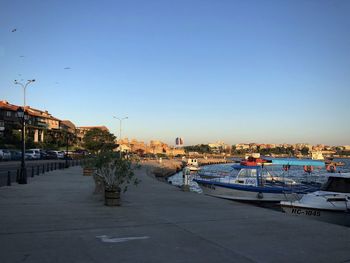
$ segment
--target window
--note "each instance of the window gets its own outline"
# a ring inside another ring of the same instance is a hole
[[[7,117],[11,117],[12,115],[11,111],[7,111],[6,114]]]
[[[327,182],[321,189],[321,190],[333,192],[348,193],[350,193],[350,179],[346,178],[336,177],[329,177],[328,181]]]

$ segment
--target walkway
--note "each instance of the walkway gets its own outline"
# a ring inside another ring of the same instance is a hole
[[[115,208],[105,207],[101,195],[93,195],[94,184],[91,177],[83,177],[81,167],[74,167],[67,170],[58,170],[47,173],[43,176],[36,176],[26,185],[14,184],[10,187],[0,187],[0,263],[27,262],[56,262],[60,263],[75,262],[87,263],[94,262],[218,262],[350,262],[350,228],[287,216],[279,212],[234,202],[182,191],[175,187],[158,181],[146,175],[145,169],[137,172],[142,181],[139,186],[131,188],[123,197],[123,206]]]

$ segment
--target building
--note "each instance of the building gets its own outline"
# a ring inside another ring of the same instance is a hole
[[[25,109],[26,117],[26,136],[29,140],[31,139],[34,143],[38,143],[55,142],[69,134],[71,138],[75,137],[75,125],[71,122],[67,120],[63,121],[55,117],[47,111],[36,109],[26,105]],[[4,137],[9,136],[15,131],[21,130],[21,120],[18,116],[18,111],[24,108],[17,105],[10,104],[9,102],[2,100],[0,103],[0,136]]]
[[[132,139],[129,144],[130,146],[130,151],[136,153],[142,154],[146,153],[147,147],[147,145],[142,141],[137,141],[136,139]]]
[[[239,143],[241,144],[236,144],[235,146],[237,151],[238,150],[246,150],[250,149],[250,145],[249,144]]]
[[[158,140],[151,140],[150,143],[149,147],[147,147],[147,151],[148,153],[159,154],[164,154],[169,150],[169,146],[166,144]]]
[[[26,107],[26,111],[29,115],[34,117],[35,121],[34,122],[30,127],[33,132],[34,142],[36,143],[40,141],[40,142],[44,142],[45,136],[45,134],[50,133],[54,137],[58,136],[62,131],[60,129],[60,120],[51,115],[48,111],[44,111],[36,109],[30,107]]]
[[[182,155],[186,155],[185,150],[182,148],[174,147],[170,147],[172,148],[168,148],[166,151],[166,154],[172,156]]]
[[[209,143],[208,145],[210,149],[211,152],[214,153],[220,153],[225,152],[228,147],[228,145],[227,145],[223,142],[221,141],[219,141],[215,143]]]
[[[0,101],[0,136],[4,138],[5,134],[14,129],[21,129],[21,123],[17,113],[17,111],[21,108],[18,106],[10,104],[6,101]]]

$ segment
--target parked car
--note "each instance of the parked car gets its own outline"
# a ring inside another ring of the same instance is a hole
[[[40,159],[40,151],[36,150],[29,149],[31,150],[26,150],[25,153],[25,158],[28,159],[32,160],[36,160]]]
[[[35,158],[33,159],[41,159],[41,151],[43,150],[39,149],[28,149],[29,151],[33,151],[35,154]]]
[[[54,155],[55,157],[52,159],[64,159],[65,155],[63,151],[60,151],[53,150],[49,151],[52,156]]]
[[[4,149],[0,149],[0,160],[5,161],[11,160],[11,154],[9,150]]]
[[[57,155],[56,151],[52,151],[48,150],[47,152],[46,150],[46,159],[58,159],[58,155]]]
[[[58,151],[58,159],[64,159],[65,157],[65,155],[64,151]]]
[[[47,151],[43,150],[40,150],[40,159],[48,159],[47,155]]]
[[[21,160],[22,154],[22,152],[18,150],[9,150],[9,151],[11,155],[11,160],[16,161]]]
[[[64,152],[62,151],[52,151],[56,153],[57,159],[64,159]]]

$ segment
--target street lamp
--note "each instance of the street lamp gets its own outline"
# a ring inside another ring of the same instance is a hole
[[[119,141],[120,139],[119,148],[119,157],[122,158],[121,144],[122,128],[122,121],[126,119],[128,119],[128,117],[119,118],[119,117],[114,116],[112,117],[119,120]]]
[[[26,103],[26,89],[29,84],[36,81],[34,80],[36,79],[31,79],[33,80],[28,80],[26,84],[24,84],[20,82],[19,83],[16,79],[14,82],[15,85],[19,85],[23,88],[24,96],[24,102],[23,106],[25,111]]]
[[[66,132],[66,147],[65,162],[65,168],[69,168],[68,161],[68,152],[69,144],[68,129]]]
[[[17,110],[17,116],[20,120],[21,126],[21,134],[22,140],[21,144],[22,146],[21,167],[19,176],[18,181],[19,184],[27,184],[27,178],[25,162],[25,139],[24,141],[25,135],[25,124],[28,117],[25,113],[24,109],[21,107],[20,106]]]
[[[120,117],[113,116],[113,118],[118,119],[120,123],[119,128],[119,138],[121,141],[122,137],[121,138],[122,135],[122,121],[126,119],[128,119],[128,117],[118,118]]]
[[[19,85],[23,88],[24,98],[23,109],[21,108],[20,107],[17,111],[17,116],[21,119],[22,131],[22,152],[21,165],[20,174],[18,182],[20,184],[27,184],[27,178],[25,162],[25,130],[26,122],[25,118],[26,104],[26,89],[29,84],[36,81],[35,80],[35,79],[32,80],[28,80],[26,84],[21,83],[16,80],[14,82],[15,85]]]

